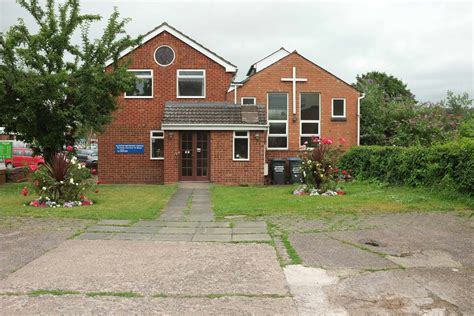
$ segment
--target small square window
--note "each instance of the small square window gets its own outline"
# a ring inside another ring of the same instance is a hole
[[[177,98],[205,98],[205,70],[178,70],[177,87]]]
[[[345,99],[332,99],[332,117],[335,118],[344,118],[346,117],[345,104]]]
[[[249,160],[249,136],[247,131],[236,131],[234,132],[233,147],[234,145],[233,154],[233,160]]]
[[[135,84],[130,89],[126,90],[125,94],[125,98],[149,98],[153,97],[153,75],[151,70],[129,70],[127,71],[135,73],[136,79]]]
[[[162,131],[151,131],[150,134],[150,159],[163,159],[164,157],[164,132]]]

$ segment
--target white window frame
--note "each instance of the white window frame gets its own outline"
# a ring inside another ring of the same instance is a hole
[[[188,99],[199,99],[206,98],[206,70],[204,69],[178,69],[177,71],[176,84],[176,96],[177,98]],[[180,96],[179,93],[179,86],[180,72],[183,71],[202,71],[204,75],[200,76],[191,76],[187,75],[184,77],[191,78],[196,78],[203,79],[203,96]]]
[[[136,75],[137,79],[138,78],[148,79],[151,78],[152,82],[151,88],[152,86],[151,95],[152,96],[127,96],[125,91],[124,93],[124,98],[129,99],[149,99],[154,97],[154,80],[153,69],[127,69],[127,71],[132,72],[145,71],[149,71],[150,73],[150,75]]]
[[[299,95],[299,119],[300,125],[299,142],[300,146],[304,145],[301,142],[301,138],[305,137],[309,137],[316,136],[320,137],[321,125],[321,110],[322,106],[321,101],[322,103],[321,93],[319,92],[312,92],[309,91],[305,92],[300,92]],[[302,94],[311,94],[309,93],[318,94],[319,96],[319,120],[302,120],[301,115],[302,109],[301,102],[301,98]],[[303,134],[302,127],[303,123],[318,123],[318,133],[316,134]]]
[[[241,97],[241,105],[256,105],[256,97]],[[253,104],[244,104],[243,101],[245,99],[253,99]]]
[[[240,132],[246,132],[246,136],[238,136],[236,135],[236,131],[234,131],[233,134],[233,151],[232,153],[233,161],[249,161],[250,159],[250,135],[249,131],[237,131]],[[247,139],[247,145],[248,157],[246,158],[235,158],[235,140],[236,138],[241,139]]]
[[[267,143],[267,150],[288,150],[289,141],[288,136],[288,122],[289,112],[288,108],[289,104],[289,93],[285,91],[286,92],[282,92],[274,91],[272,92],[267,92],[267,120],[268,124]],[[278,94],[286,94],[287,98],[287,116],[286,120],[270,120],[269,117],[269,95],[273,93]],[[271,137],[286,137],[287,141],[286,147],[269,147],[269,138]],[[286,125],[286,130],[285,134],[270,134],[270,124],[273,123],[285,123]]]
[[[176,56],[176,54],[172,47],[168,45],[159,45],[154,51],[153,56],[154,60],[159,66],[163,67],[167,67],[171,65],[172,65],[175,60]],[[167,65],[160,64],[156,59],[156,53],[159,48],[163,48],[161,47],[167,47],[171,49],[173,53],[173,58],[171,62]]]
[[[346,118],[346,99],[344,98],[332,98],[331,103],[331,117],[334,118]],[[341,116],[342,115],[334,115],[334,101],[336,100],[343,100],[343,113],[345,113]]]
[[[151,130],[150,133],[150,160],[164,160],[164,157],[153,157],[152,154],[153,153],[152,148],[152,140],[155,139],[163,139],[163,144],[164,142],[164,131],[162,130]],[[153,133],[158,133],[156,132],[162,133],[162,136],[153,136]],[[164,147],[163,150],[164,152]]]

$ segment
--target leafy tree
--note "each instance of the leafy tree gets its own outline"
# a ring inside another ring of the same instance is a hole
[[[454,94],[454,92],[448,90],[446,99],[441,101],[440,104],[447,109],[448,113],[459,116],[463,117],[468,116],[470,112],[472,112],[473,101],[470,97],[468,93],[458,94]]]
[[[0,126],[5,126],[7,132],[17,132],[19,139],[31,144],[35,152],[43,154],[48,161],[66,145],[74,144],[76,132],[81,129],[101,130],[102,126],[111,120],[113,111],[117,108],[117,95],[133,86],[134,75],[126,71],[126,64],[117,62],[119,53],[128,47],[138,45],[142,38],[132,38],[124,31],[129,19],[121,19],[117,10],[112,13],[101,37],[94,40],[89,39],[89,27],[92,22],[102,20],[99,15],[80,14],[79,0],[67,0],[62,4],[56,5],[53,0],[47,0],[45,7],[41,7],[36,0],[18,0],[19,4],[31,14],[39,29],[34,35],[21,19],[4,34],[0,32],[0,114]],[[73,44],[72,37],[76,31],[81,31],[81,44]],[[104,66],[108,59],[114,60],[110,71],[105,71]]]
[[[365,98],[361,100],[361,144],[372,145],[387,145],[395,134],[397,126],[394,116],[405,105],[409,108],[416,103],[415,97],[407,87],[400,79],[382,72],[373,71],[356,77],[356,83],[353,84],[354,87],[365,94]]]

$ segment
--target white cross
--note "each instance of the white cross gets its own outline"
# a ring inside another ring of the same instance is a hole
[[[293,100],[293,114],[296,114],[296,83],[299,82],[305,82],[308,80],[305,78],[297,78],[296,75],[296,67],[293,67],[293,74],[292,78],[281,78],[281,81],[292,82],[293,84],[293,94],[292,92]]]

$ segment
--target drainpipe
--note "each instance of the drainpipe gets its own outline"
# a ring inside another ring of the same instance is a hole
[[[365,99],[365,93],[361,93],[363,94],[359,97],[358,97],[357,114],[357,144],[359,147],[360,143],[360,102],[364,97]]]

